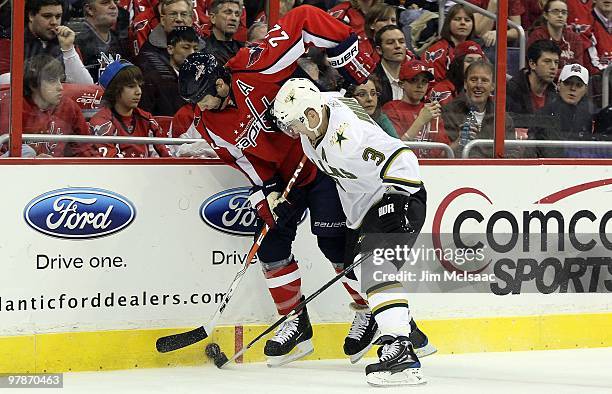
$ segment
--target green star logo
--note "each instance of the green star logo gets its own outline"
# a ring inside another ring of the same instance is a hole
[[[339,130],[337,131],[336,132],[336,136],[335,134],[336,141],[340,147],[340,150],[342,147],[342,142],[349,139],[344,136],[344,130]]]

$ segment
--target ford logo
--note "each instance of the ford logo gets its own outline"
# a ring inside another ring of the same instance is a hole
[[[91,188],[68,188],[51,191],[37,197],[28,203],[24,211],[24,217],[29,226],[41,233],[55,237],[69,239],[88,239],[106,236],[124,229],[132,223],[136,214],[135,208],[131,202],[121,195],[106,190]]]
[[[204,201],[200,209],[200,216],[205,223],[216,230],[233,235],[246,236],[254,236],[260,229],[257,224],[257,214],[255,209],[252,209],[248,200],[250,188],[246,187],[240,187],[226,190],[218,193],[210,197]],[[298,223],[300,223],[305,220],[307,213],[306,210]]]

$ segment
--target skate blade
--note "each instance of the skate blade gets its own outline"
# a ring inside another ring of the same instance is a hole
[[[415,353],[417,357],[422,358],[433,354],[437,352],[437,348],[430,343],[428,342],[426,345],[420,348],[414,348]]]
[[[272,368],[279,367],[302,358],[310,354],[314,351],[314,347],[311,339],[298,343],[295,347],[291,352],[285,355],[279,356],[267,356],[267,365]]]
[[[353,355],[349,356],[351,364],[355,364],[360,361],[371,348],[372,348],[373,344],[380,334],[380,330],[377,330],[377,331],[369,345],[361,351]]]
[[[409,368],[403,371],[394,373],[387,371],[373,372],[365,376],[366,380],[369,385],[376,387],[401,386],[406,385],[417,385],[426,383],[427,381],[423,376],[420,368]]]

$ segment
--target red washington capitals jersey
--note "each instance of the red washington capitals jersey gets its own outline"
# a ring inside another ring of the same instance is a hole
[[[271,28],[262,43],[242,49],[226,64],[232,75],[231,87],[233,102],[220,112],[202,111],[196,105],[194,119],[201,119],[196,128],[215,150],[218,156],[225,162],[243,172],[254,185],[261,185],[276,174],[280,175],[285,181],[289,180],[303,155],[299,139],[293,139],[276,129],[266,115],[282,83],[292,75],[296,68],[296,60],[311,46],[330,49],[349,37],[351,29],[326,13],[312,6],[302,6],[290,11]],[[316,174],[316,168],[308,161],[298,179],[298,183],[303,185],[311,181]]]

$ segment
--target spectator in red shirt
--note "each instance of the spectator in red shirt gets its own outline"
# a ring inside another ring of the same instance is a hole
[[[547,0],[524,0],[523,5],[525,10],[521,17],[521,24],[526,31],[530,30],[535,27],[536,22],[542,15],[544,6]],[[571,2],[575,0],[569,0]]]
[[[424,99],[430,82],[435,78],[424,63],[418,60],[413,60],[403,64],[400,71],[399,79],[404,93],[402,100],[396,100],[386,103],[383,107],[383,111],[390,119],[402,140],[411,141],[432,141],[449,143],[441,117],[441,105],[437,102],[425,103]],[[414,152],[419,157],[439,157],[442,153],[438,150],[419,149]]]
[[[166,137],[162,129],[149,113],[138,108],[141,98],[141,86],[143,82],[143,77],[139,68],[126,61],[118,61],[110,64],[100,77],[99,83],[105,88],[103,99],[105,107],[93,116],[90,121],[91,134],[106,136],[162,137]],[[108,143],[108,144],[95,144],[95,150],[105,157],[117,157],[142,158],[151,156],[150,149],[147,145]],[[170,153],[164,145],[154,145],[154,149],[160,157],[170,157]]]
[[[554,83],[559,67],[559,59],[561,51],[554,41],[548,40],[540,40],[533,43],[527,49],[528,67],[520,71],[519,74],[510,80],[507,85],[507,98],[506,107],[507,111],[513,114],[533,114],[556,97],[556,88]],[[520,127],[529,127],[533,125],[532,123],[537,121],[531,116],[521,118],[517,116],[514,122]]]
[[[476,12],[475,17],[476,34],[483,40],[485,47],[490,47],[495,45],[496,39],[495,21],[488,17]],[[508,11],[509,19],[520,25],[521,23],[521,16],[524,12],[523,2],[521,1],[513,0],[508,2]],[[497,14],[497,0],[469,0],[469,2],[484,9]],[[507,35],[508,41],[512,42],[518,39],[519,35],[517,30],[509,27]]]
[[[582,33],[586,31],[590,26],[592,22],[593,0],[568,0],[567,3],[569,15],[568,16],[568,23],[576,33]]]
[[[454,57],[454,50],[455,46],[469,40],[471,40],[474,34],[474,27],[475,21],[473,12],[467,7],[460,4],[456,4],[450,8],[443,25],[440,39],[427,48],[423,55],[423,61],[432,71],[436,81],[440,81],[446,78],[446,74],[451,62]]]
[[[587,52],[585,60],[585,65],[592,75],[600,73],[602,71],[612,63],[612,2],[609,0],[593,0],[594,7],[592,11],[590,27],[585,31],[584,36],[587,40]]]
[[[381,0],[348,0],[337,5],[329,10],[330,15],[348,25],[355,31],[359,38],[360,42],[367,40],[367,36],[365,32],[365,16],[374,5],[382,3],[384,2]]]
[[[88,127],[79,107],[76,103],[63,95],[62,81],[65,77],[64,68],[59,60],[48,55],[36,55],[28,60],[25,65],[24,81],[23,122],[23,133],[37,134],[88,135]],[[89,151],[87,146],[74,143],[56,142],[41,142],[29,145],[35,150],[38,157],[69,157],[82,155],[87,156],[97,156]],[[8,127],[3,127],[8,132]]]
[[[464,90],[464,79],[465,71],[470,64],[476,61],[483,60],[488,61],[480,45],[473,41],[465,41],[455,47],[455,56],[451,63],[447,74],[447,78],[436,83],[431,89],[429,93],[429,100],[436,101],[443,105],[449,102]]]
[[[527,46],[528,48],[534,41],[549,39],[556,43],[561,50],[559,70],[566,64],[572,64],[576,63],[584,65],[584,56],[583,39],[576,33],[567,27],[568,9],[567,5],[564,0],[550,0],[544,5],[543,14],[539,22],[540,26],[535,28],[529,35]]]

